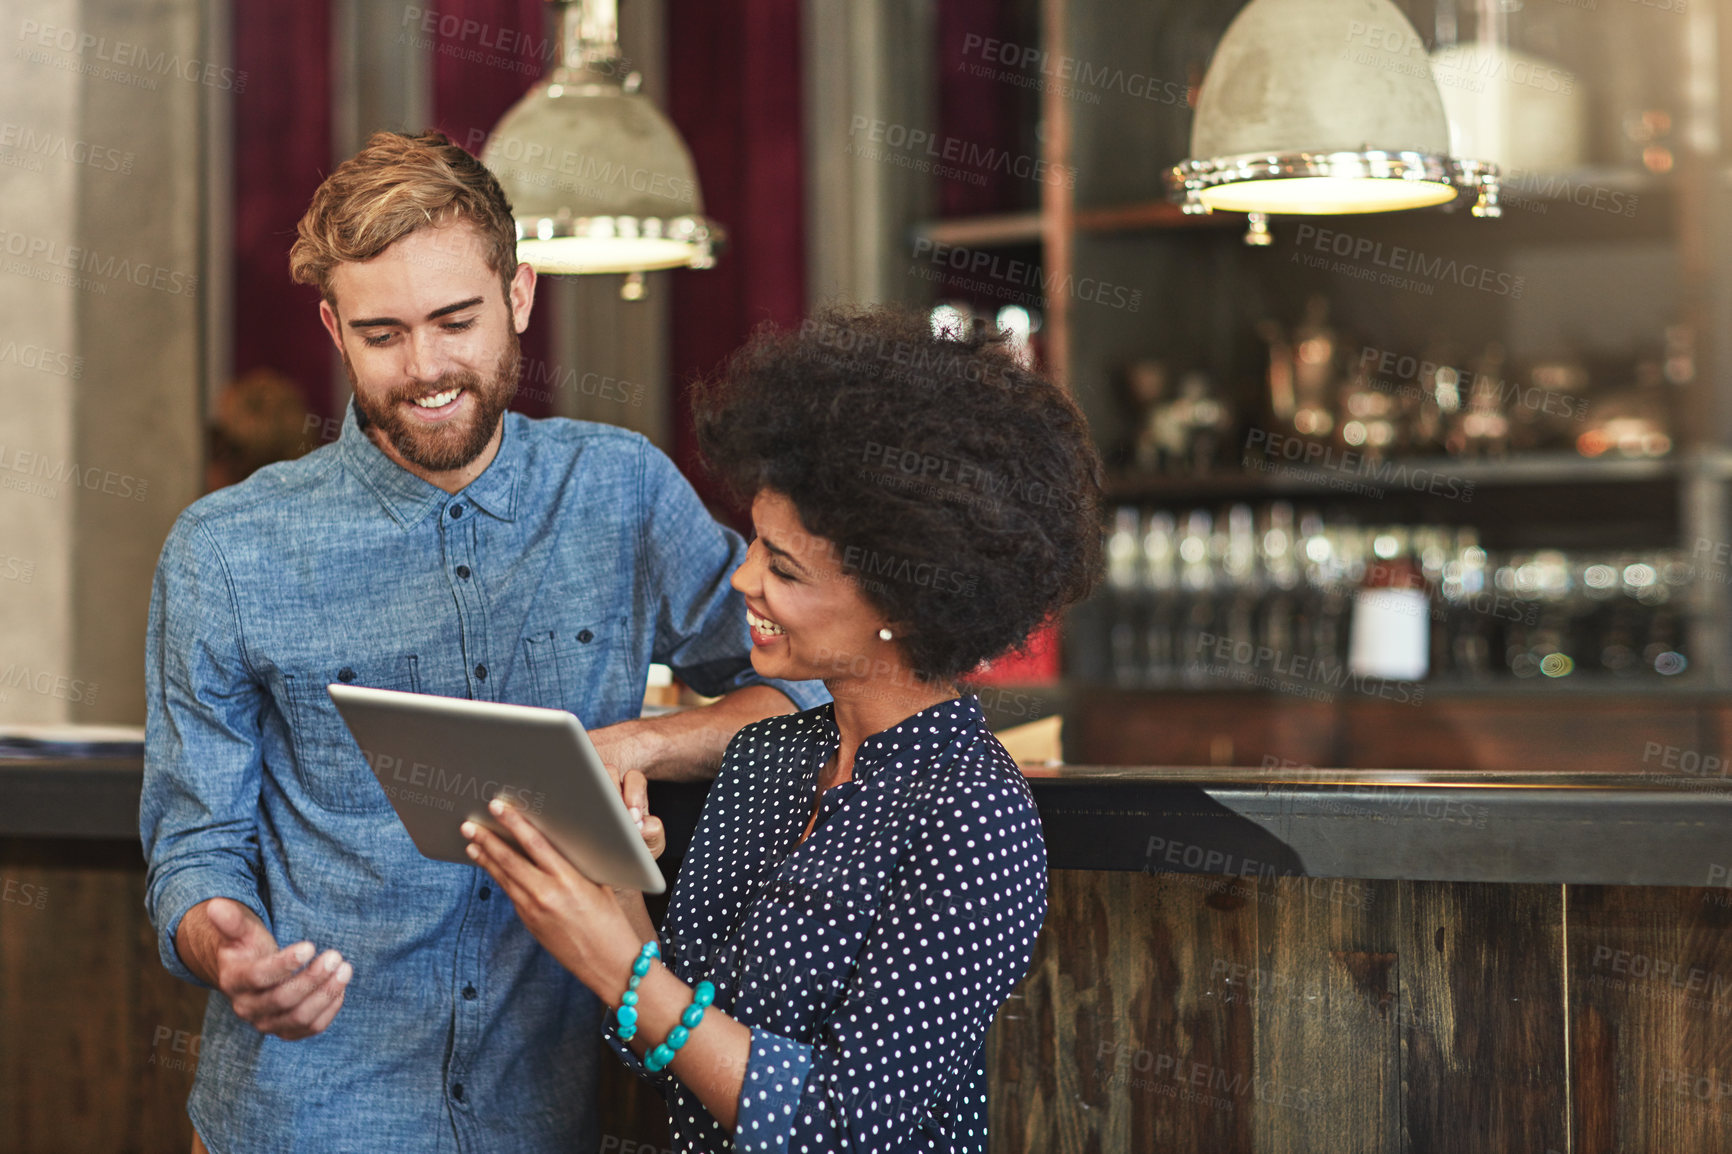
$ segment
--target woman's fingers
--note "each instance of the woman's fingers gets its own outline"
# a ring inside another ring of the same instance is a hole
[[[555,877],[564,877],[574,869],[563,855],[548,842],[517,806],[496,797],[489,805],[489,810],[515,839],[526,857],[544,872]]]
[[[500,885],[509,900],[521,910],[525,901],[529,896],[528,876],[538,871],[535,866],[506,841],[475,822],[465,822],[459,829],[470,841],[467,854]]]

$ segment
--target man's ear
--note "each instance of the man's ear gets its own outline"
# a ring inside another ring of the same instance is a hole
[[[330,335],[340,354],[346,352],[342,342],[340,320],[334,307],[329,300],[321,298],[319,305],[319,313],[321,321]]]
[[[511,310],[514,329],[519,335],[526,330],[533,305],[537,279],[536,274],[528,263],[519,263],[510,282],[509,303]]]

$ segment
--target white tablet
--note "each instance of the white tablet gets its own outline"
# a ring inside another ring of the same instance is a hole
[[[598,883],[660,893],[666,888],[662,875],[578,718],[566,711],[394,691],[332,683],[326,689],[415,845],[427,858],[473,865],[458,827],[469,819],[512,841],[486,807],[497,796],[519,805],[534,825],[585,876]]]

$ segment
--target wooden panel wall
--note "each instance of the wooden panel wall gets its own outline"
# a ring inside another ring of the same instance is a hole
[[[193,1134],[183,1107],[191,1087],[206,993],[169,976],[158,959],[155,936],[143,911],[143,860],[133,844],[0,840],[0,1154],[69,1154],[89,1152],[186,1154]]]
[[[1732,1149],[1732,888],[1561,887],[1058,871],[1031,972],[1002,1010],[987,1040],[994,1154],[1108,1154],[1115,1151],[1386,1152],[1706,1152]],[[111,843],[0,841],[0,1154],[185,1152],[191,1137],[185,1115],[205,995],[163,972],[142,906],[142,865],[134,846]],[[667,1149],[666,1123],[658,1097],[612,1062],[604,1064],[602,1127],[613,1149]]]
[[[1396,1152],[1722,1151],[1732,1144],[1732,890],[1482,885],[1057,872],[1052,877],[1052,905],[1030,974],[988,1036],[994,1154],[1098,1154],[1105,1151]]]

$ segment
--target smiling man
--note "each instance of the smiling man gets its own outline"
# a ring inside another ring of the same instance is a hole
[[[533,270],[516,260],[512,211],[493,176],[441,134],[379,134],[319,187],[290,256],[294,279],[320,288],[320,318],[342,356],[355,395],[338,442],[199,500],[179,517],[158,563],[147,643],[148,720],[141,832],[149,863],[146,900],[170,972],[211,988],[190,1109],[198,1151],[382,1150],[539,1152],[594,1149],[600,1003],[531,938],[482,870],[421,857],[327,697],[330,681],[567,709],[584,720],[609,766],[663,778],[711,775],[741,725],[822,699],[817,686],[767,681],[752,670],[745,604],[728,582],[746,547],[712,520],[672,464],[639,436],[607,426],[508,414],[536,285]],[[650,663],[665,663],[718,704],[656,721],[637,720]]]

